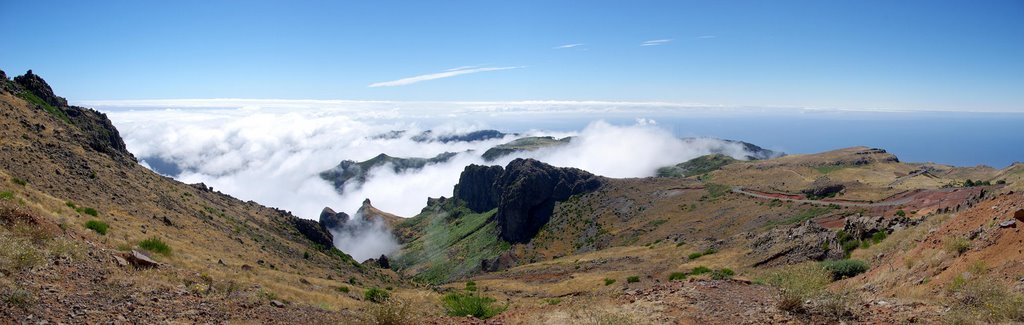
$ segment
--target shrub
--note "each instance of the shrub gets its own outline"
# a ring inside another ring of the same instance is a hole
[[[106,235],[109,227],[107,223],[97,220],[93,219],[86,222],[85,227],[92,230],[101,235]]]
[[[0,192],[0,199],[5,200],[10,200],[14,198],[14,193],[10,191],[3,191],[5,192]]]
[[[735,273],[734,271],[728,268],[723,268],[718,270],[712,271],[711,276],[712,279],[717,280],[722,280],[731,278]]]
[[[780,299],[777,306],[779,309],[791,312],[804,312],[806,309],[804,303],[808,299],[819,296],[827,285],[832,281],[832,275],[816,263],[806,263],[791,266],[772,273],[763,278],[760,282],[779,288],[780,292]]]
[[[616,281],[616,279],[615,279],[608,278],[604,279],[604,285],[607,286],[608,286],[615,283]]]
[[[45,261],[43,252],[34,247],[29,240],[8,235],[0,232],[0,274],[10,274],[30,269],[39,265]]]
[[[476,283],[473,281],[468,281],[465,286],[465,290],[468,291],[475,291],[477,290]]]
[[[674,272],[670,274],[669,279],[671,281],[679,280],[683,280],[687,278],[687,273],[683,272]]]
[[[872,239],[873,243],[877,244],[886,239],[888,235],[886,231],[879,231],[872,234]]]
[[[77,209],[77,207],[73,202],[69,201],[68,201],[64,204],[68,207],[72,209]]]
[[[627,277],[627,283],[636,283],[640,281],[639,276],[629,276],[631,277]]]
[[[970,241],[968,239],[961,237],[957,237],[953,238],[947,238],[944,246],[948,251],[957,255],[961,255],[965,253],[970,250],[972,246]]]
[[[27,181],[24,180],[19,178],[12,178],[12,182],[18,185],[23,186],[27,185]]]
[[[561,299],[556,297],[557,298],[545,298],[544,301],[546,303],[549,305],[558,305],[561,301]]]
[[[98,212],[95,208],[83,207],[85,208],[80,208],[76,209],[77,212],[82,213],[93,216],[98,216]]]
[[[415,324],[414,317],[411,312],[409,304],[398,299],[390,299],[369,307],[367,311],[367,317],[370,324],[392,325]]]
[[[699,266],[690,271],[690,275],[699,275],[709,273],[712,271],[710,268],[703,266]]]
[[[822,262],[822,267],[831,274],[832,280],[837,280],[845,278],[852,277],[865,272],[869,269],[869,265],[865,261],[844,259],[845,260],[840,260],[826,261]]]
[[[91,230],[97,234],[102,235],[106,235],[106,230],[112,227],[105,224],[107,223],[96,219],[92,219],[85,222],[85,228]]]
[[[906,215],[905,211],[901,209],[898,209],[895,214],[900,217],[905,217]]]
[[[688,259],[693,260],[694,260],[702,256],[703,256],[703,254],[699,252],[695,252],[688,255]]]
[[[350,292],[350,288],[347,286],[339,286],[336,290],[342,293],[348,293]]]
[[[471,316],[481,319],[487,319],[496,316],[505,310],[508,306],[496,306],[494,298],[480,296],[475,294],[449,293],[442,298],[442,302],[448,315],[456,317]]]
[[[156,237],[151,237],[139,243],[139,247],[145,250],[167,256],[171,254],[172,250],[167,244],[160,239]]]
[[[984,277],[979,274],[973,274],[969,276],[959,275],[951,282],[947,288],[948,295],[952,306],[951,312],[946,316],[952,320],[962,323],[1010,323],[1024,321],[1024,297],[1014,292],[1007,286],[990,277]]]
[[[372,287],[364,291],[364,299],[371,302],[380,303],[387,301],[390,297],[390,293],[383,289],[376,287]]]

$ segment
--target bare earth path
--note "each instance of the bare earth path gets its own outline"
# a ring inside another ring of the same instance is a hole
[[[768,199],[776,199],[798,203],[806,203],[820,205],[835,205],[849,207],[884,207],[905,205],[912,201],[912,193],[901,193],[894,196],[878,202],[858,202],[842,201],[822,200],[796,199],[784,197],[785,194],[773,195],[759,193],[749,191],[737,186],[732,188],[732,192],[757,198]]]

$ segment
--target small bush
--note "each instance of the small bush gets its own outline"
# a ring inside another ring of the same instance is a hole
[[[77,212],[82,213],[93,216],[98,216],[98,212],[96,209],[88,207],[83,207],[85,208],[80,208],[76,209]]]
[[[720,280],[729,279],[736,274],[735,273],[734,271],[728,268],[723,268],[718,270],[712,271],[711,276],[712,279],[716,280]]]
[[[480,296],[475,294],[449,293],[442,298],[442,302],[448,315],[456,317],[471,316],[481,319],[487,319],[496,316],[505,310],[508,306],[496,306],[494,298]]]
[[[107,223],[97,220],[93,219],[86,222],[85,227],[92,230],[101,235],[106,235],[109,227]]]
[[[19,178],[12,178],[12,182],[18,185],[23,186],[27,185],[27,181],[24,180]]]
[[[556,297],[557,298],[545,298],[544,301],[546,304],[551,305],[558,305],[561,301],[561,299]]]
[[[690,260],[694,260],[703,256],[703,254],[699,252],[695,252],[688,255],[688,259]]]
[[[865,261],[844,259],[845,260],[840,260],[826,261],[822,262],[822,267],[831,274],[832,278],[835,280],[852,277],[865,272],[869,269],[869,265]]]
[[[373,287],[368,289],[364,291],[364,299],[371,302],[380,303],[384,302],[390,298],[390,293],[383,289],[377,287]]]
[[[944,245],[947,250],[948,251],[958,256],[963,254],[970,250],[972,246],[971,242],[967,239],[962,237],[957,237],[953,238],[948,238]]]
[[[10,200],[14,198],[14,193],[10,191],[3,191],[5,192],[0,192],[0,199],[5,200]]]
[[[339,286],[336,290],[342,293],[348,293],[350,292],[350,288],[347,286]]]
[[[608,278],[604,279],[604,285],[607,286],[608,286],[615,283],[616,281],[616,279],[615,279]]]
[[[476,283],[473,281],[468,281],[465,285],[465,290],[473,292],[473,291],[477,291]]]
[[[712,271],[710,268],[703,266],[699,266],[690,271],[690,275],[699,275],[709,273]]]
[[[900,209],[901,210],[897,210],[895,214],[900,217],[904,217],[906,216],[906,212],[904,210]]]
[[[387,300],[369,307],[367,311],[367,317],[370,324],[392,325],[415,324],[413,315],[410,309],[409,304],[398,299],[387,299]]]
[[[69,201],[68,201],[64,204],[68,207],[72,209],[77,209],[77,207],[73,202]]]
[[[771,273],[759,281],[766,284],[779,288],[780,292],[780,298],[777,305],[778,309],[796,313],[804,312],[806,309],[804,302],[811,298],[821,295],[824,289],[832,280],[832,275],[816,263],[807,263],[790,266],[775,272]]]
[[[151,237],[139,243],[139,247],[145,250],[167,256],[171,254],[172,250],[167,244],[160,239],[156,237]]]
[[[671,281],[680,280],[685,280],[688,274],[684,272],[674,272],[670,274],[669,279]]]
[[[993,278],[980,276],[982,274],[969,274],[968,276],[960,275],[955,278],[946,289],[952,306],[951,311],[947,316],[950,320],[962,323],[1011,323],[1024,321],[1024,297],[1014,292],[1006,285]]]
[[[631,277],[627,277],[627,283],[636,283],[640,281],[639,276],[629,276]]]
[[[886,239],[888,235],[886,231],[879,231],[872,234],[872,239],[873,243],[877,244]]]

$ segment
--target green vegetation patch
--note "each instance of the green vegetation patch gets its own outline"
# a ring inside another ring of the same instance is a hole
[[[725,195],[732,189],[727,185],[718,184],[712,183],[705,183],[705,189],[710,197],[712,199],[720,197]]]
[[[705,174],[721,169],[724,166],[737,162],[735,158],[720,154],[712,154],[695,158],[683,163],[672,166],[659,168],[657,171],[657,177],[687,177]]]
[[[448,293],[441,299],[447,315],[457,317],[473,316],[479,319],[487,319],[495,316],[507,309],[507,306],[497,305],[495,298],[481,296],[474,293]]]
[[[76,208],[76,212],[86,214],[92,216],[98,216],[98,212],[96,209],[88,207],[84,207],[82,208]]]
[[[606,278],[604,280],[604,285],[607,286],[614,284],[616,281],[616,279]]]
[[[833,280],[840,280],[840,279],[852,277],[865,272],[870,268],[866,262],[858,260],[843,259],[845,260],[835,260],[822,262],[822,267],[831,274]]]
[[[688,259],[690,260],[694,260],[706,255],[710,255],[715,253],[718,252],[714,249],[712,248],[708,248],[703,251],[699,252],[695,252],[688,255]]]
[[[86,222],[85,227],[92,230],[101,235],[106,235],[108,230],[109,226],[108,224],[99,220],[94,219]]]
[[[474,213],[463,206],[447,206],[443,212],[427,211],[416,217],[421,219],[415,221],[423,224],[422,235],[407,244],[401,256],[397,257],[392,264],[398,269],[416,269],[414,280],[434,284],[440,284],[470,274],[479,270],[483,261],[493,259],[510,248],[510,244],[500,239],[496,224],[492,219],[497,209],[482,213]]]
[[[640,280],[639,276],[630,276],[628,277],[627,278],[627,283],[636,283],[640,281]]]
[[[29,102],[34,104],[60,120],[70,124],[71,123],[70,119],[64,111],[47,103],[33,93],[25,91],[18,94],[18,98],[19,97]]]
[[[390,299],[390,294],[387,290],[376,287],[372,287],[364,291],[364,299],[371,302],[377,303],[381,303],[386,301]]]
[[[172,252],[172,250],[167,244],[157,237],[152,237],[147,239],[146,239],[139,243],[139,247],[143,249],[151,252],[160,254],[165,256],[169,256]]]
[[[0,192],[0,199],[5,200],[10,200],[14,198],[14,193],[10,191],[3,191],[5,192]]]

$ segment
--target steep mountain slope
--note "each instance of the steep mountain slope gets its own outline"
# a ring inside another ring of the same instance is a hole
[[[2,291],[10,295],[13,291],[25,304],[0,308],[0,318],[85,322],[122,317],[134,322],[181,321],[187,322],[232,319],[267,320],[312,317],[330,319],[341,316],[322,309],[303,307],[322,303],[331,309],[357,307],[358,301],[333,289],[349,281],[368,287],[392,280],[378,270],[362,267],[342,253],[308,234],[322,233],[315,222],[300,219],[284,211],[241,201],[201,184],[188,185],[163,177],[137,164],[104,114],[90,109],[67,105],[42,79],[30,72],[11,81],[5,78],[0,93],[0,186],[3,223],[7,226],[0,236],[11,245],[3,245],[4,254],[33,254],[43,256],[27,264],[5,268]],[[166,253],[146,253],[162,266],[154,270],[138,270],[118,264],[120,256],[148,250]],[[60,242],[73,258],[59,258],[45,253],[52,242]],[[270,299],[297,303],[295,310],[273,312]]]

